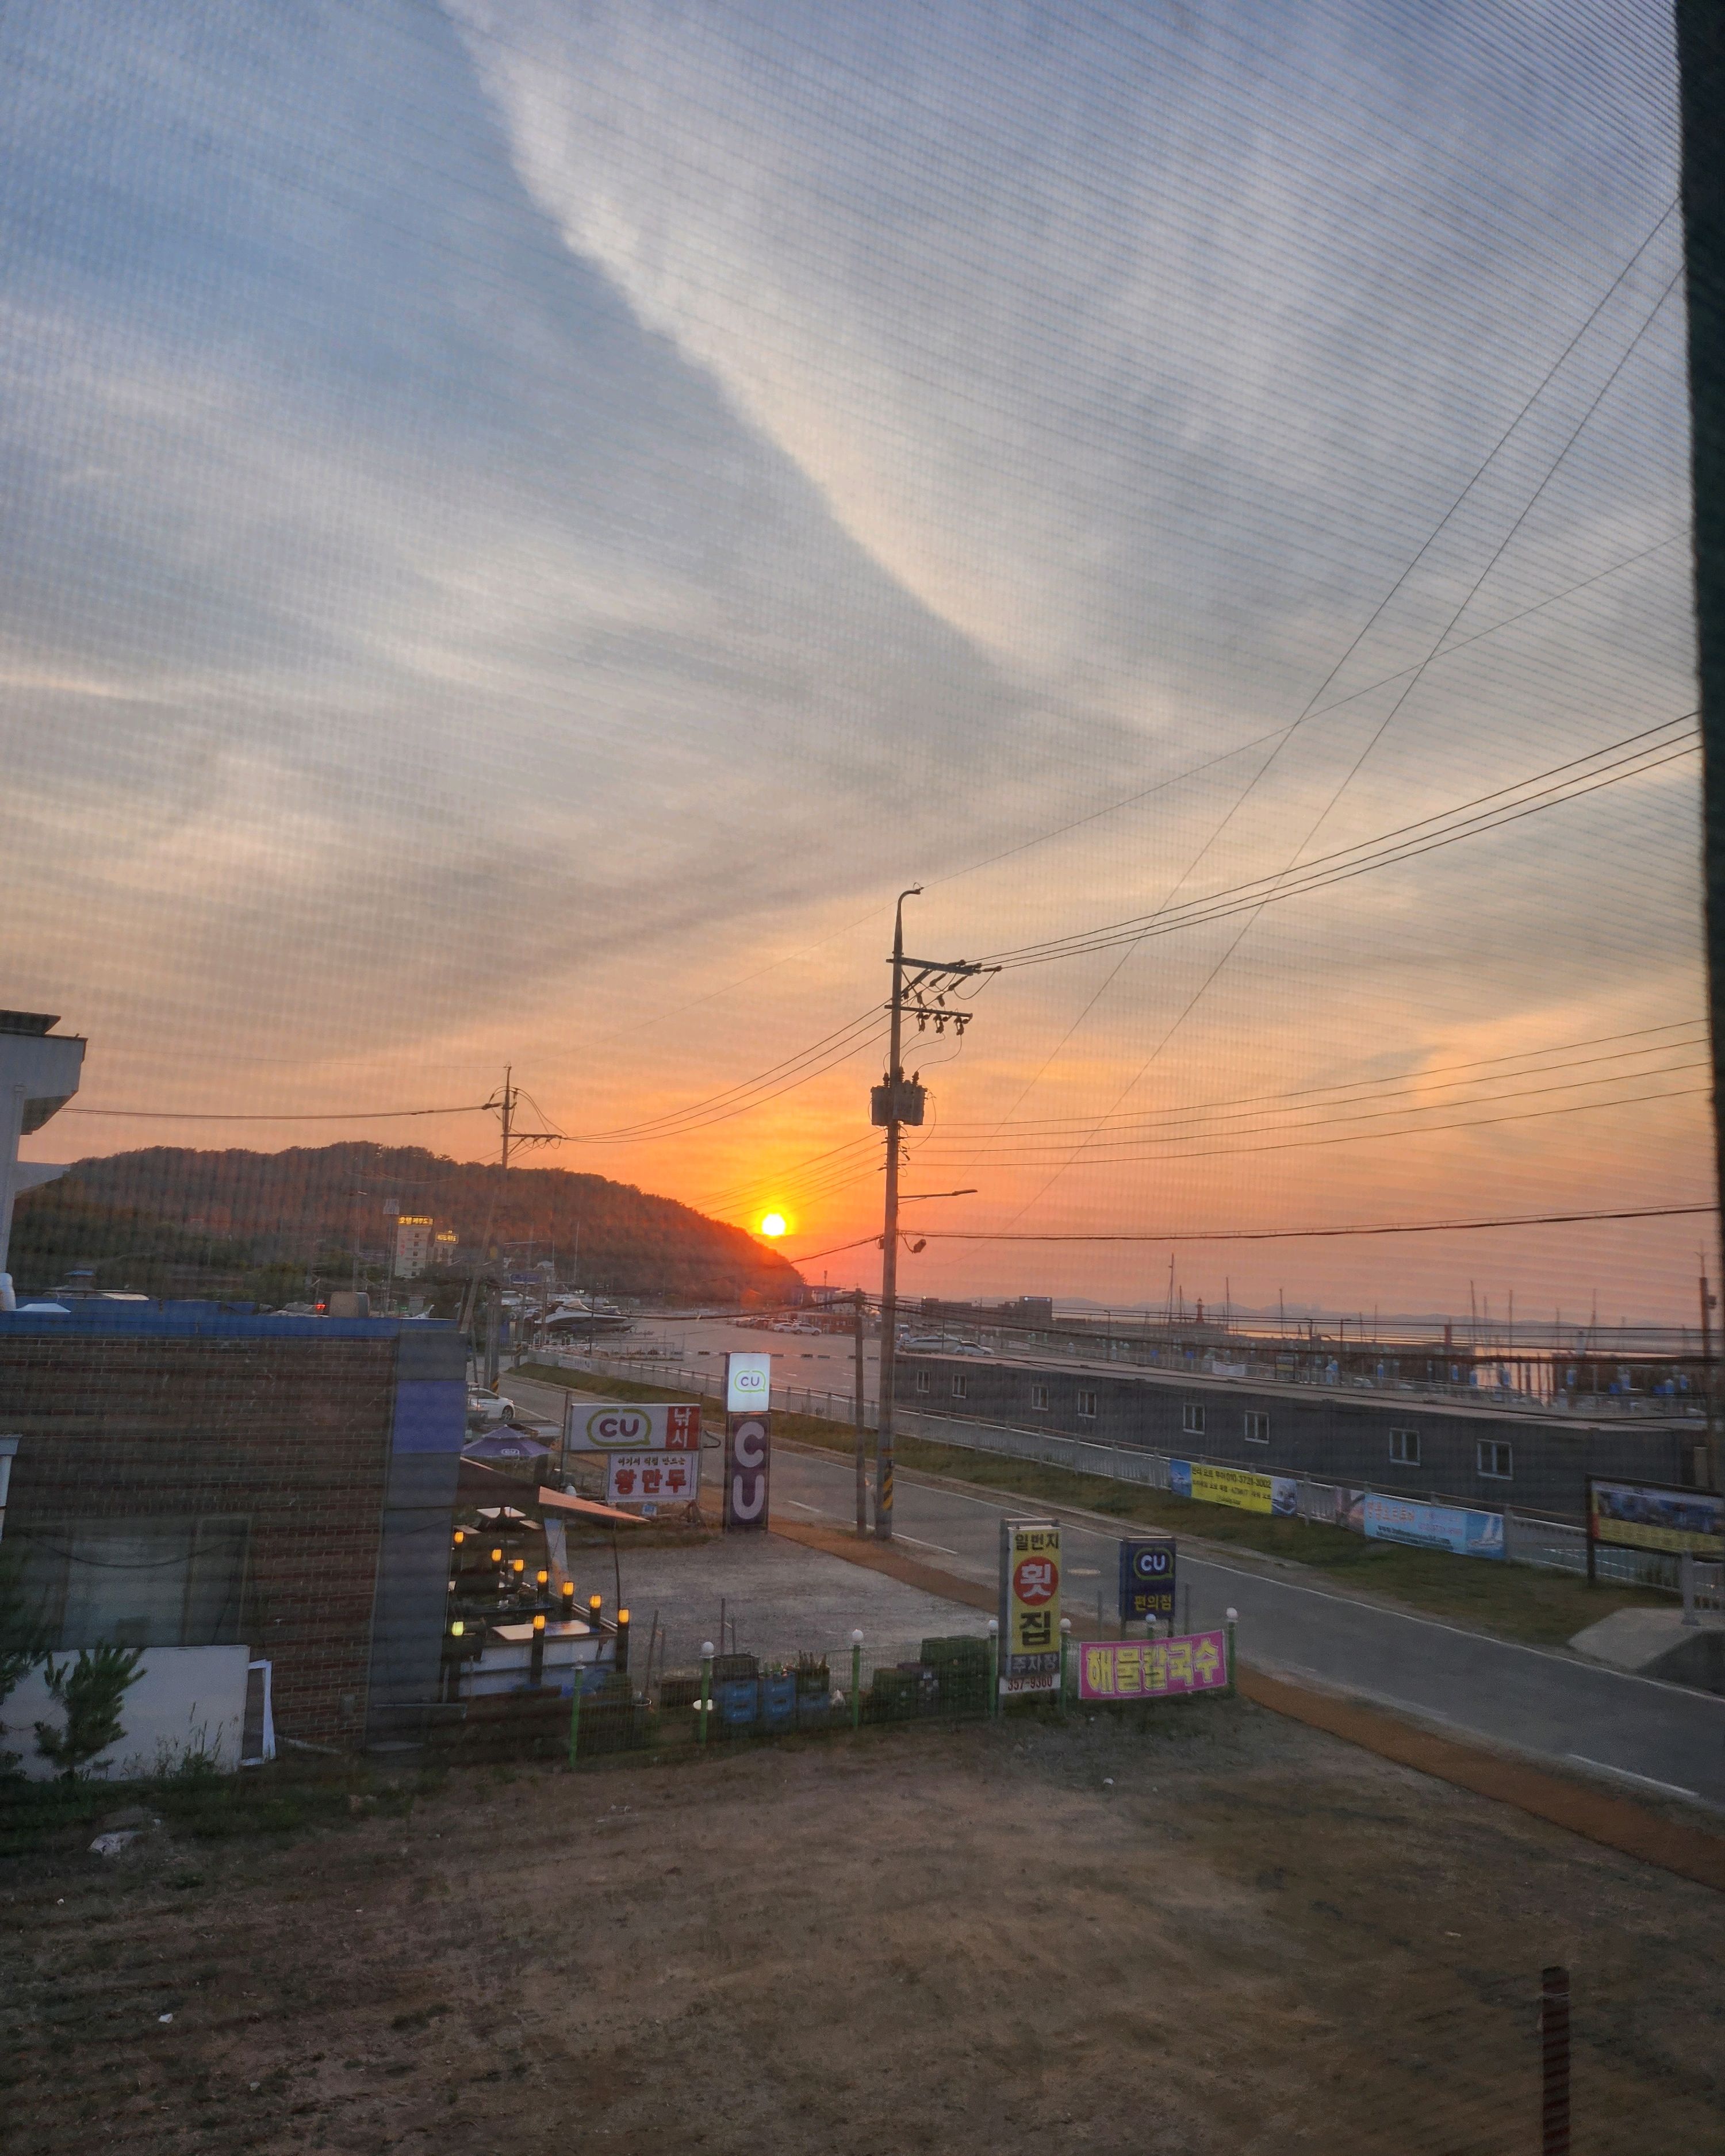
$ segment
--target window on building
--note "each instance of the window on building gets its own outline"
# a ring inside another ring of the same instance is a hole
[[[1030,1388],[1030,1406],[1033,1410],[1046,1410],[1049,1404],[1049,1388],[1045,1384],[1033,1383]]]
[[[920,1370],[916,1373],[915,1389],[920,1394],[927,1394],[931,1390],[930,1374],[927,1370]]]
[[[952,1396],[956,1399],[964,1399],[968,1397],[968,1375],[957,1374],[952,1377],[951,1383]]]
[[[1202,1404],[1186,1403],[1183,1407],[1183,1430],[1186,1435],[1202,1435],[1205,1434],[1206,1424],[1206,1409]]]
[[[89,1518],[42,1522],[19,1540],[23,1543],[26,1588],[58,1650],[110,1644],[127,1647],[181,1647],[239,1644],[246,1639],[246,1595],[249,1523],[246,1517],[210,1515],[191,1518]]]
[[[1270,1419],[1267,1412],[1247,1410],[1244,1415],[1244,1432],[1245,1441],[1268,1444],[1270,1437]]]
[[[1477,1470],[1481,1476],[1506,1480],[1512,1478],[1512,1447],[1508,1442],[1481,1439],[1477,1445]]]
[[[1080,1419],[1092,1419],[1096,1418],[1097,1409],[1097,1395],[1094,1390],[1081,1390],[1078,1394],[1077,1413]]]
[[[1417,1432],[1405,1429],[1392,1429],[1389,1435],[1389,1456],[1392,1462],[1398,1465],[1418,1467],[1421,1462],[1420,1438]]]

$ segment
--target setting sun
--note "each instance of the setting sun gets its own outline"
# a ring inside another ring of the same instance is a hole
[[[759,1233],[764,1237],[773,1239],[782,1236],[787,1232],[787,1222],[783,1214],[773,1210],[762,1216],[759,1224]]]

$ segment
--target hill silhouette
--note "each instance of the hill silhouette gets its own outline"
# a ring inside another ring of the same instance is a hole
[[[258,1291],[260,1274],[279,1275],[278,1300],[294,1293],[294,1281],[321,1270],[338,1278],[352,1267],[355,1250],[379,1262],[393,1244],[397,1213],[428,1215],[455,1235],[464,1258],[494,1272],[554,1256],[558,1278],[601,1291],[694,1301],[778,1301],[801,1284],[794,1267],[742,1231],[676,1202],[600,1176],[550,1168],[511,1168],[506,1184],[495,1165],[458,1162],[424,1149],[350,1142],[272,1153],[157,1147],[80,1161],[58,1179],[19,1196],[10,1260],[19,1285],[39,1290],[62,1279],[74,1265],[94,1266],[98,1285],[164,1291],[236,1292],[242,1279]]]

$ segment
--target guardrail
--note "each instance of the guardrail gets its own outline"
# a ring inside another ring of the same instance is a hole
[[[895,1413],[898,1432],[930,1442],[1041,1464],[1160,1491],[1170,1488],[1169,1455],[1033,1430],[950,1418],[900,1406]],[[1586,1532],[1581,1525],[1503,1508],[1506,1560],[1584,1577],[1588,1569]],[[562,1368],[644,1382],[712,1398],[722,1397],[722,1380],[717,1373],[691,1369],[670,1359],[642,1355],[605,1358],[557,1353],[540,1358]],[[1599,1545],[1594,1553],[1595,1577],[1615,1583],[1681,1593],[1681,1563],[1673,1555]],[[854,1395],[825,1389],[775,1385],[771,1396],[773,1408],[855,1427]],[[1316,1524],[1335,1524],[1340,1487],[1373,1491],[1370,1483],[1342,1486],[1296,1476],[1298,1517]],[[1725,1564],[1694,1566],[1694,1604],[1699,1609],[1725,1609]],[[877,1427],[877,1403],[865,1401],[865,1428]],[[1194,1452],[1178,1458],[1237,1468],[1239,1462],[1209,1462]],[[1461,1503],[1435,1496],[1430,1502]],[[1465,1509],[1489,1510],[1470,1502]]]

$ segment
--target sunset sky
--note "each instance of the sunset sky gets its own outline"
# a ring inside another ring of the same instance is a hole
[[[752,1224],[777,1207],[792,1256],[836,1250],[879,1224],[880,1149],[866,1121],[896,893],[915,953],[989,958],[1122,921],[1124,941],[988,977],[968,1035],[911,1045],[932,1099],[906,1188],[978,1194],[912,1209],[924,1227],[1081,1236],[1693,1204],[1709,1195],[1675,75],[1667,8],[1651,1],[983,5],[980,0],[449,0],[270,7],[18,0],[0,16],[0,408],[5,1004],[55,1012],[90,1040],[80,1101],[26,1147],[44,1161],[156,1143],[275,1147],[367,1136],[477,1158],[495,1148],[489,1116],[378,1121],[376,1111],[481,1101],[508,1064],[569,1140],[552,1156]],[[1182,1247],[1174,1271],[1189,1300],[1466,1312],[1470,1286],[1529,1312],[1692,1317],[1699,1221],[1683,1219],[1507,1235]],[[902,1289],[1161,1299],[1170,1246],[930,1241]],[[1416,825],[1535,806],[1553,788],[1579,797],[1314,890],[1139,937],[1157,910],[1273,880]],[[815,1257],[813,1276],[877,1281],[867,1250]]]

